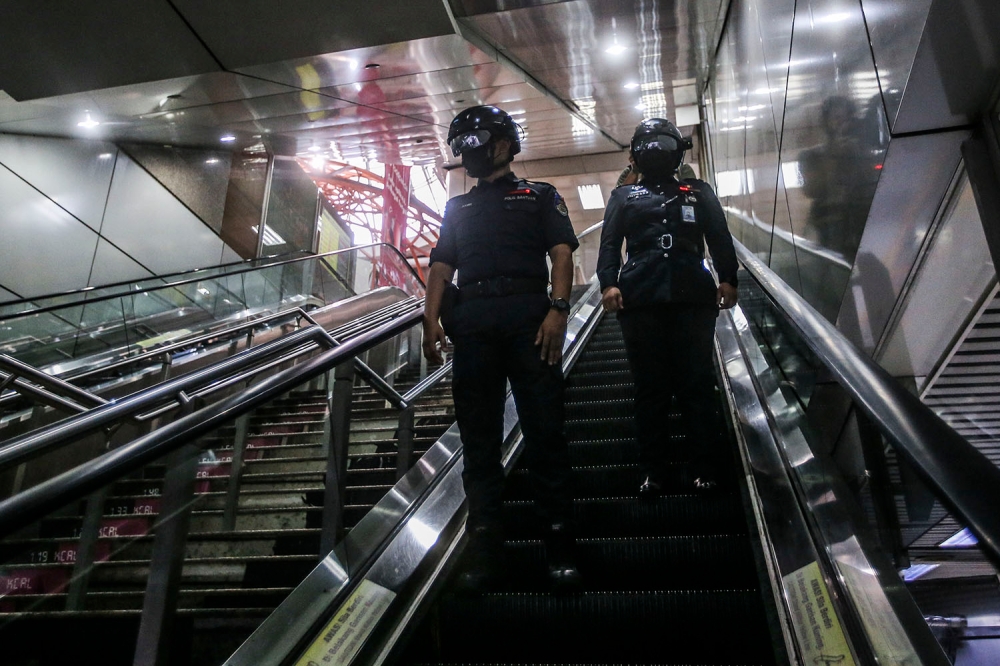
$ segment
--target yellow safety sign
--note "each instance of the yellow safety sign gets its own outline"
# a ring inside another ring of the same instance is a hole
[[[817,563],[813,562],[783,577],[784,593],[801,653],[803,664],[822,666],[855,666],[855,661],[848,647],[841,624],[831,604],[828,590]]]
[[[296,666],[347,666],[354,658],[395,596],[393,591],[367,580],[363,580],[358,587],[344,603],[302,657],[296,662]]]

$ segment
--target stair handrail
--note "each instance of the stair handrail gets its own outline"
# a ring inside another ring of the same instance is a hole
[[[78,412],[108,403],[105,399],[56,377],[47,374],[30,365],[5,354],[0,354],[0,375],[4,375],[0,385],[0,395],[8,388],[15,393],[30,395],[40,402],[57,409],[63,409],[71,412]]]
[[[265,379],[241,392],[182,417],[158,429],[0,502],[0,537],[5,536],[42,518],[61,506],[78,499],[156,460],[207,433],[245,414],[405,330],[423,319],[423,304],[419,308],[341,344],[295,366]],[[302,331],[302,337],[320,334],[311,328]]]
[[[116,401],[104,404],[72,417],[61,420],[46,427],[9,440],[0,446],[0,471],[72,443],[85,436],[120,423],[162,403],[211,382],[216,382],[232,374],[245,371],[261,360],[276,354],[281,354],[277,361],[283,363],[315,350],[320,344],[336,348],[342,342],[306,315],[311,325],[272,341],[243,351],[212,365],[153,386]],[[356,359],[355,366],[367,380],[379,376]],[[409,303],[414,309],[402,316],[411,316],[414,311],[423,312],[422,301],[409,299],[400,303]],[[398,307],[397,302],[386,309]],[[253,367],[253,373],[261,371]]]
[[[834,326],[743,245],[734,240],[738,258],[744,267],[778,308],[798,330],[807,346],[830,371],[901,456],[907,460],[936,492],[939,499],[974,533],[987,556],[997,567],[1000,563],[1000,469],[871,358],[861,352]]]

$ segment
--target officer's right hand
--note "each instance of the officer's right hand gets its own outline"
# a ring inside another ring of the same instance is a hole
[[[615,312],[623,309],[622,295],[619,289],[614,286],[610,286],[602,291],[602,305],[605,311],[610,312]]]
[[[422,346],[424,355],[427,360],[433,363],[439,364],[443,363],[443,358],[440,351],[446,343],[446,337],[443,329],[439,322],[435,321],[425,321]]]

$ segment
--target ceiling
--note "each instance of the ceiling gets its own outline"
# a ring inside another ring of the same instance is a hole
[[[477,104],[495,104],[507,109],[524,128],[523,161],[622,151],[637,121],[652,115],[679,116],[681,126],[697,123],[697,99],[718,39],[728,0],[550,1],[540,0],[382,0],[374,5],[307,0],[279,4],[262,0],[157,0],[53,5],[22,0],[6,0],[0,39],[9,55],[0,60],[0,132],[237,149],[265,140],[277,154],[321,154],[344,160],[361,157],[386,163],[447,164],[453,160],[444,143],[449,121],[460,109]]]

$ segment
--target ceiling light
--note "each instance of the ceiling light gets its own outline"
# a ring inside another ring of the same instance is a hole
[[[635,108],[639,110],[643,110],[646,108],[646,104],[642,102],[639,102],[639,103],[635,105]]]
[[[616,42],[610,46],[605,49],[605,52],[611,55],[618,55],[622,53],[627,50],[627,47],[621,45]]]
[[[319,152],[323,149],[320,146],[314,145],[307,149],[311,152]]]
[[[236,137],[233,135],[225,135],[220,138],[220,142],[226,143],[236,142]]]
[[[104,160],[109,159],[113,157],[113,153],[102,153],[98,155],[98,158]]]
[[[626,89],[633,89],[638,88],[640,84],[637,82],[627,82],[629,83],[625,83],[623,87]]]
[[[596,209],[600,209],[605,207],[605,203],[601,189],[600,184],[589,184],[587,185],[579,185],[577,188],[581,203],[585,210]]]
[[[79,122],[77,126],[89,129],[97,126],[101,123],[92,119],[91,115],[87,111],[85,120]]]
[[[317,156],[310,161],[310,164],[314,170],[322,170],[325,165],[326,160],[321,156]]]
[[[263,244],[266,246],[281,245],[287,242],[268,225],[264,224]],[[252,229],[254,233],[258,233],[259,225],[252,225]]]
[[[215,164],[219,162],[219,160],[220,159],[212,157],[214,158],[210,158],[205,161],[206,164]]]

